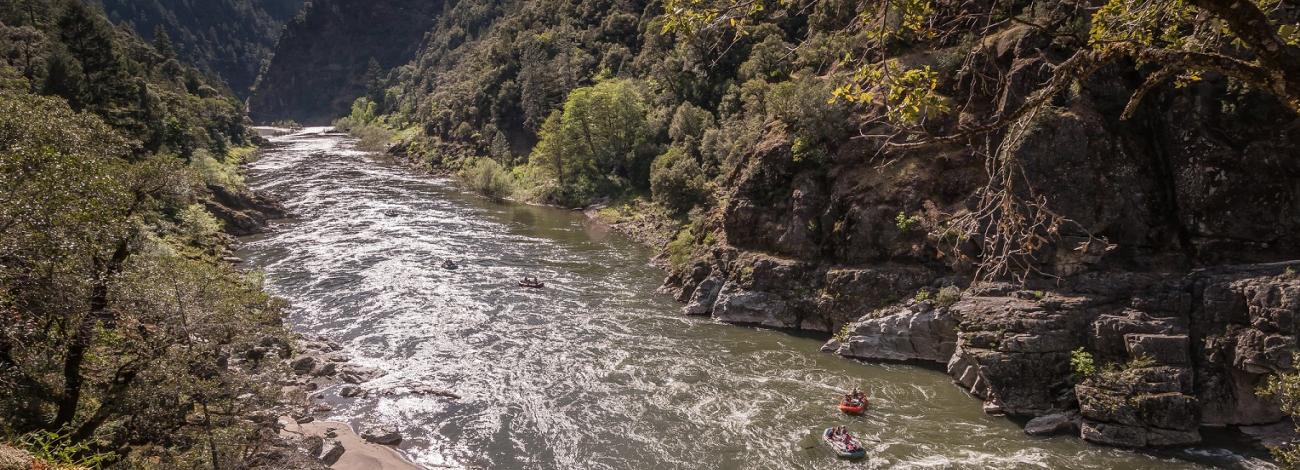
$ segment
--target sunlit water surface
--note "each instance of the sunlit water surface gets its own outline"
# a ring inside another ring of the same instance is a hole
[[[356,151],[348,140],[310,128],[296,135],[281,137],[250,166],[249,183],[284,200],[294,217],[276,224],[272,232],[247,239],[241,253],[251,266],[265,271],[270,289],[292,302],[291,322],[297,330],[338,340],[359,363],[384,369],[388,375],[363,385],[373,393],[367,398],[343,399],[326,389],[337,419],[359,424],[397,425],[406,437],[400,448],[413,460],[429,467],[563,469],[1030,468],[1061,469],[1207,468],[1206,456],[1219,465],[1259,466],[1223,451],[1202,449],[1155,456],[1091,446],[1073,438],[1031,438],[1010,420],[987,416],[941,372],[913,366],[857,363],[819,352],[821,340],[680,316],[680,306],[654,290],[663,273],[648,265],[649,250],[587,222],[579,213],[488,201],[459,191],[450,181],[420,175],[383,157]],[[837,460],[817,437],[823,428],[841,423],[865,438],[871,458],[857,464]],[[862,417],[844,417],[833,406],[838,391],[860,384],[872,395],[872,408]],[[412,384],[440,388],[460,394],[460,400],[404,393]],[[532,274],[548,283],[543,290],[520,289],[515,281]],[[460,270],[442,269],[444,259],[457,260]],[[1198,456],[1197,464],[1179,457]]]

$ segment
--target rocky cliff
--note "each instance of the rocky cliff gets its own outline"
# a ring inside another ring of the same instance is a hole
[[[1253,391],[1268,374],[1293,368],[1300,294],[1300,246],[1300,121],[1263,97],[1225,94],[1226,82],[1211,80],[1186,89],[1164,88],[1129,121],[1116,118],[1134,78],[1118,70],[1082,84],[1077,97],[1044,113],[1009,152],[1024,165],[1026,178],[1050,206],[1079,223],[1035,256],[1046,277],[1020,284],[965,286],[971,268],[897,214],[962,211],[985,179],[983,160],[962,149],[933,149],[923,154],[895,153],[887,164],[862,161],[863,147],[843,146],[829,169],[795,166],[790,138],[772,131],[724,181],[722,202],[701,225],[719,244],[695,252],[692,265],[671,274],[664,287],[685,303],[684,312],[730,322],[837,333],[825,350],[858,359],[931,361],[944,366],[956,382],[984,401],[986,411],[1028,417],[1073,416],[1075,433],[1092,442],[1133,447],[1199,443],[1199,428],[1267,424],[1283,420],[1276,403],[1258,398]],[[1051,41],[1027,28],[1012,28],[986,42],[985,55],[1012,75],[1041,73],[1053,60]],[[1078,377],[1069,360],[1076,349],[1093,355],[1104,370],[1093,377]],[[934,298],[947,285],[949,298]]]
[[[249,102],[250,114],[256,122],[269,122],[287,119],[305,123],[326,123],[345,114],[354,99],[362,95],[391,69],[410,60],[422,44],[422,38],[443,8],[442,1],[403,0],[375,2],[364,0],[322,0],[313,2],[293,21],[287,25],[274,52],[274,59],[261,77]]]

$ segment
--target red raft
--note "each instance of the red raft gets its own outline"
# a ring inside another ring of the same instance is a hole
[[[867,401],[864,397],[861,401],[856,400],[850,401],[841,400],[838,406],[840,411],[846,414],[855,415],[861,414],[867,407]]]

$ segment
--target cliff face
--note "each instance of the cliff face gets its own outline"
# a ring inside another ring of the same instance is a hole
[[[922,200],[941,212],[958,213],[986,180],[982,160],[960,150],[894,155],[889,165],[865,164],[855,157],[862,149],[846,148],[830,169],[801,169],[792,164],[790,138],[772,132],[724,182],[725,198],[706,224],[724,243],[695,257],[695,263],[666,280],[688,314],[709,315],[723,321],[838,333],[825,349],[855,359],[932,361],[944,365],[955,381],[985,402],[986,411],[1030,417],[1074,413],[1074,433],[1094,443],[1134,447],[1199,443],[1201,426],[1262,425],[1283,420],[1276,403],[1256,397],[1255,389],[1271,373],[1289,370],[1300,327],[1300,275],[1300,234],[1300,129],[1294,115],[1255,95],[1225,100],[1222,83],[1206,82],[1190,89],[1162,91],[1131,120],[1119,121],[1116,96],[1134,85],[1119,70],[1086,83],[1071,104],[1049,110],[1008,150],[1047,203],[1111,246],[1077,245],[1085,231],[1062,230],[1062,239],[1039,253],[1040,269],[1061,278],[1032,280],[1025,285],[980,285],[948,299],[933,298],[941,286],[963,284],[965,266],[924,233],[897,223],[896,214],[923,211]],[[1038,69],[1050,60],[1050,46],[1026,29],[1000,41],[1015,45],[986,52],[1016,72]],[[1081,347],[1110,370],[1088,379],[1071,369],[1071,353]]]
[[[305,123],[324,123],[346,114],[353,100],[363,94],[389,70],[410,60],[421,45],[423,35],[432,25],[443,6],[442,1],[398,0],[376,2],[364,0],[324,0],[311,3],[296,19],[288,24],[275,50],[274,58],[260,79],[249,102],[250,113],[255,121],[262,122],[290,119]]]

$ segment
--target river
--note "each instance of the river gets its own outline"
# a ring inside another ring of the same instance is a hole
[[[551,469],[1071,468],[1081,469],[1208,468],[1207,460],[1258,466],[1219,449],[1194,449],[1156,456],[1089,445],[1075,438],[1032,438],[1009,419],[988,416],[940,371],[908,365],[858,363],[820,352],[821,339],[684,317],[673,300],[655,292],[663,273],[648,265],[648,249],[589,222],[571,211],[491,202],[463,192],[447,180],[420,175],[386,158],[355,150],[349,140],[313,129],[276,139],[248,169],[251,186],[282,198],[294,217],[275,224],[271,232],[245,239],[240,254],[251,267],[265,271],[269,289],[291,302],[290,322],[296,330],[340,341],[357,363],[387,370],[387,375],[362,386],[375,392],[367,398],[345,399],[326,389],[336,420],[399,426],[406,438],[400,447],[414,462],[434,468]],[[865,438],[871,459],[856,463],[839,461],[820,442],[818,432],[830,425],[844,425]],[[862,417],[845,417],[834,408],[836,393],[855,385],[862,385],[872,398],[872,408]],[[461,399],[403,394],[413,384],[451,390]],[[548,284],[541,290],[519,289],[515,281],[526,275],[538,276]],[[460,269],[442,269],[443,259],[457,260]]]

